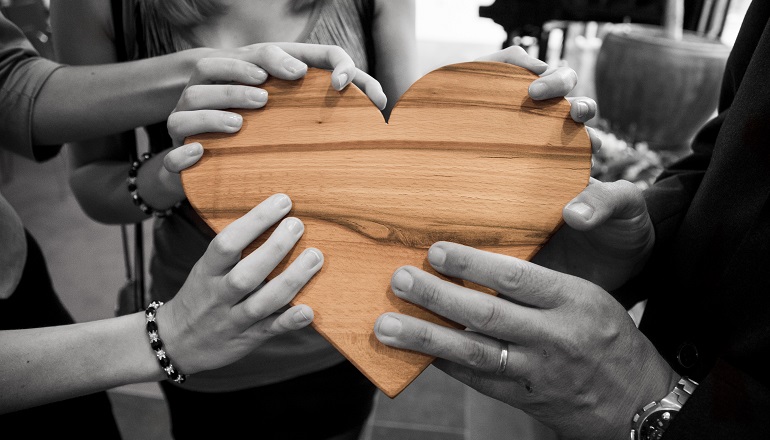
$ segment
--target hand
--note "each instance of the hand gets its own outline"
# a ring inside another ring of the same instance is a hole
[[[379,83],[368,74],[356,68],[353,61],[345,51],[337,46],[294,43],[263,43],[226,51],[227,58],[208,57],[199,61],[175,109],[169,117],[167,126],[175,147],[180,147],[186,137],[207,132],[234,133],[240,130],[243,120],[238,113],[224,110],[233,108],[252,109],[264,107],[268,99],[267,92],[257,87],[267,79],[268,74],[284,80],[298,80],[306,74],[308,66],[333,70],[331,77],[332,86],[337,90],[342,90],[352,82],[368,95],[371,101],[381,109],[385,107],[387,99]],[[164,189],[176,199],[169,206],[185,197],[178,173],[196,163],[204,153],[201,144],[192,144],[172,150],[167,150],[163,167],[159,169],[159,180]]]
[[[551,67],[546,63],[529,55],[521,46],[513,46],[480,58],[477,61],[491,61],[507,63],[525,68],[539,75],[539,79],[533,81],[529,88],[529,95],[534,100],[542,100],[566,96],[576,85],[578,80],[577,73],[569,67]],[[568,97],[568,101],[572,104],[570,114],[575,122],[584,123],[594,118],[597,111],[597,104],[593,99],[586,97]],[[586,127],[591,141],[593,154],[597,153],[601,147],[601,139],[592,128]]]
[[[667,394],[675,385],[678,377],[647,338],[638,330],[625,310],[606,291],[587,281],[540,267],[532,263],[441,241],[430,248],[428,258],[433,268],[446,276],[470,281],[497,291],[501,297],[495,297],[451,283],[413,267],[403,267],[396,272],[391,281],[392,290],[397,296],[468,327],[469,331],[456,330],[395,313],[388,313],[379,317],[375,325],[375,332],[379,340],[387,345],[416,351],[446,359],[435,364],[445,372],[483,393],[522,409],[566,438],[607,439],[628,438],[632,417],[642,406]],[[507,349],[506,363],[501,362],[502,348]]]
[[[241,260],[242,250],[291,210],[291,200],[285,195],[277,193],[228,226],[213,239],[205,253],[196,264],[178,294],[164,306],[158,309],[157,317],[165,346],[179,370],[187,374],[222,367],[240,359],[273,336],[308,326],[313,318],[312,308],[301,304],[276,315],[277,310],[286,305],[323,265],[323,255],[316,249],[307,249],[279,275],[263,285],[266,278],[294,246],[305,230],[301,220],[292,217],[283,220],[263,245]]]
[[[588,187],[563,208],[564,225],[551,238],[532,260],[536,264],[590,281],[609,291],[616,289],[640,272],[652,252],[655,241],[655,232],[641,190],[631,183],[626,181],[603,183],[592,178]]]

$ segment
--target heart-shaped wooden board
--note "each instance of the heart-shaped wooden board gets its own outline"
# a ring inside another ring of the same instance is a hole
[[[562,207],[588,184],[591,162],[590,140],[584,127],[570,119],[568,102],[561,98],[537,102],[528,98],[528,85],[537,77],[524,69],[502,63],[476,62],[445,66],[421,78],[399,100],[388,123],[366,96],[352,84],[341,93],[331,88],[329,72],[310,68],[304,79],[290,82],[270,78],[262,87],[270,93],[265,109],[237,111],[244,116],[243,128],[236,134],[204,134],[187,139],[203,144],[206,153],[197,165],[183,172],[183,185],[191,204],[216,233],[274,193],[286,193],[293,199],[293,215],[305,221],[305,236],[274,274],[307,247],[317,247],[326,255],[324,267],[292,302],[310,305],[315,311],[314,327],[388,396],[395,397],[434,360],[430,356],[384,346],[372,333],[376,318],[386,311],[396,311],[447,325],[455,325],[395,297],[389,286],[392,273],[403,264],[431,269],[426,260],[428,246],[442,239],[529,260],[560,226]]]

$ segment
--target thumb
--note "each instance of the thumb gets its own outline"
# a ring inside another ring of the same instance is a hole
[[[171,173],[177,174],[197,163],[203,155],[203,146],[199,143],[191,143],[186,145],[183,145],[168,152],[163,161],[165,170]]]
[[[641,190],[632,183],[624,180],[613,182],[601,182],[592,178],[588,187],[563,208],[563,218],[568,225],[576,230],[585,231],[591,230],[603,224],[611,219],[632,219],[646,213],[647,209]]]

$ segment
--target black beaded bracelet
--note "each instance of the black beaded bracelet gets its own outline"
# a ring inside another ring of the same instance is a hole
[[[187,375],[181,373],[174,368],[164,348],[163,343],[159,337],[158,328],[156,321],[157,309],[164,304],[159,301],[153,301],[147,308],[145,313],[146,321],[146,328],[151,346],[159,362],[161,367],[165,372],[169,380],[181,384],[185,382]]]
[[[138,193],[137,182],[138,171],[142,164],[153,156],[149,153],[143,153],[138,159],[133,161],[129,170],[127,182],[127,186],[133,202],[141,211],[148,215],[153,215],[159,218],[166,217],[172,214],[175,209],[181,206],[181,202],[176,203],[173,207],[165,210],[157,210],[149,206],[141,197]]]

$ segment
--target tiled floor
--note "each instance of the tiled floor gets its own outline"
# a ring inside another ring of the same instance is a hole
[[[62,154],[48,162],[39,164],[0,151],[0,190],[19,213],[27,227],[40,243],[48,263],[54,285],[65,304],[77,320],[84,321],[108,318],[112,316],[116,293],[122,284],[124,273],[119,228],[94,223],[82,213],[68,187],[66,155]],[[404,439],[443,440],[552,439],[552,433],[520,412],[479,394],[431,367],[394,400],[378,394],[374,411],[362,436],[362,440]],[[138,384],[110,391],[116,416],[125,440],[161,440],[170,438],[167,409],[157,384]]]

